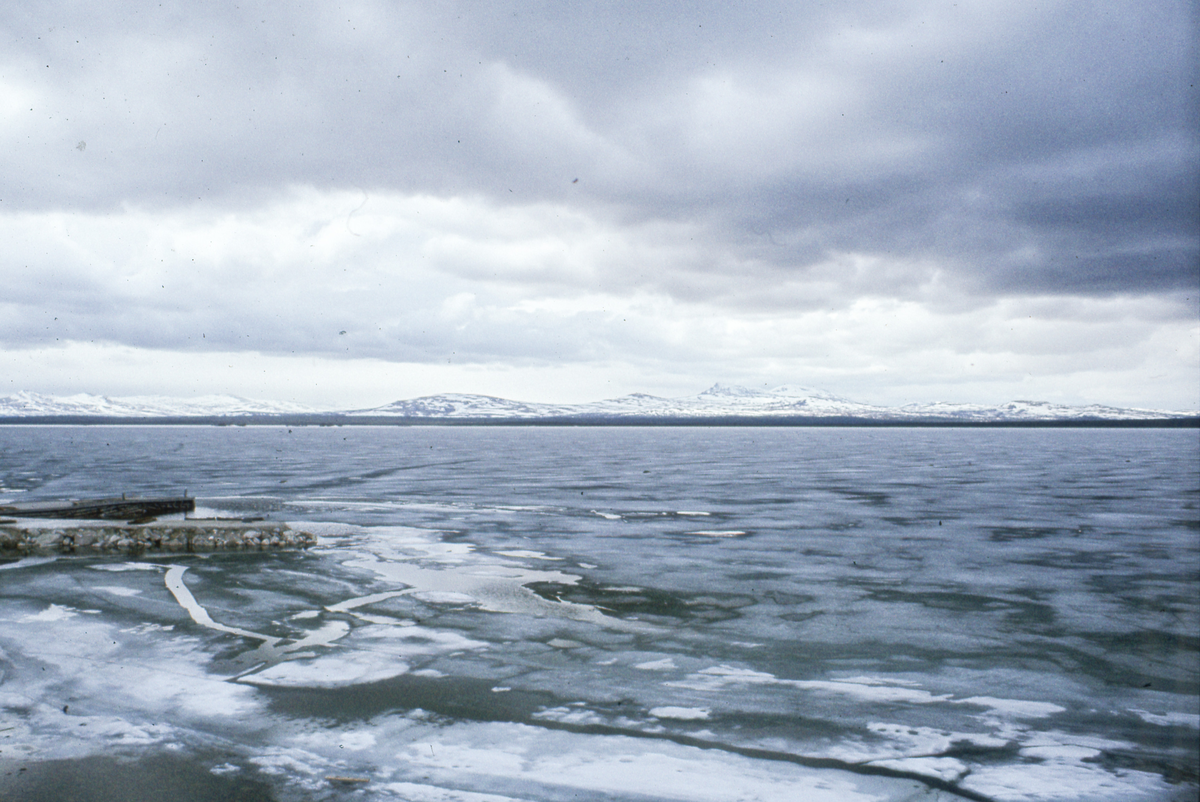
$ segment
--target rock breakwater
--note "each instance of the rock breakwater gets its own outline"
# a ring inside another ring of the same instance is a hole
[[[229,551],[259,551],[308,548],[317,542],[315,535],[281,522],[245,522],[237,520],[199,519],[139,524],[117,524],[103,521],[39,520],[0,522],[0,556],[10,556],[132,554],[142,554]]]

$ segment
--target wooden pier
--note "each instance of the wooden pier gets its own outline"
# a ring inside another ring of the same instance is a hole
[[[28,518],[120,520],[131,521],[152,519],[160,515],[192,512],[195,508],[195,499],[187,496],[173,497],[128,498],[123,495],[118,498],[110,498],[61,501],[33,502],[0,506],[0,517]]]

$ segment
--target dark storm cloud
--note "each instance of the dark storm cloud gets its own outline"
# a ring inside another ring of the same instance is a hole
[[[194,203],[253,204],[288,184],[363,191],[483,196],[497,202],[558,202],[627,220],[697,221],[713,244],[714,259],[671,270],[702,273],[753,263],[745,279],[770,284],[851,252],[937,265],[970,293],[1153,293],[1194,287],[1197,281],[1197,131],[1192,8],[1188,3],[1025,4],[922,2],[611,4],[456,3],[439,5],[366,2],[346,5],[254,3],[208,8],[184,4],[10,4],[5,13],[0,75],[7,93],[4,210],[155,208]],[[709,286],[685,276],[647,273],[641,282],[679,292]],[[908,294],[928,276],[919,272],[886,281],[876,291]],[[864,290],[850,281],[842,300]]]

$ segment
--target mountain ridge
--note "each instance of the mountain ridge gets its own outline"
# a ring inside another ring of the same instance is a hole
[[[522,421],[577,419],[583,421],[601,419],[677,420],[727,418],[752,420],[845,418],[875,421],[928,421],[969,422],[1169,420],[1196,417],[1198,413],[1113,407],[1104,405],[1069,406],[1042,401],[1015,400],[996,405],[937,402],[888,407],[857,402],[820,389],[787,384],[766,390],[717,383],[696,395],[670,398],[638,393],[578,405],[519,401],[482,394],[447,393],[395,401],[378,407],[340,410],[320,409],[292,403],[256,400],[229,395],[209,395],[187,398],[154,395],[113,397],[85,393],[57,397],[24,391],[0,398],[0,418],[79,418],[154,419],[307,416],[355,419]]]

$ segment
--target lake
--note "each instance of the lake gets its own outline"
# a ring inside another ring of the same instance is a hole
[[[0,791],[7,800],[112,799],[645,800],[1178,800],[1196,798],[1200,734],[1200,434],[1197,430],[852,428],[0,426],[0,502],[112,495],[189,493],[204,515],[265,517],[308,527],[321,541],[304,552],[9,560],[0,565]]]

